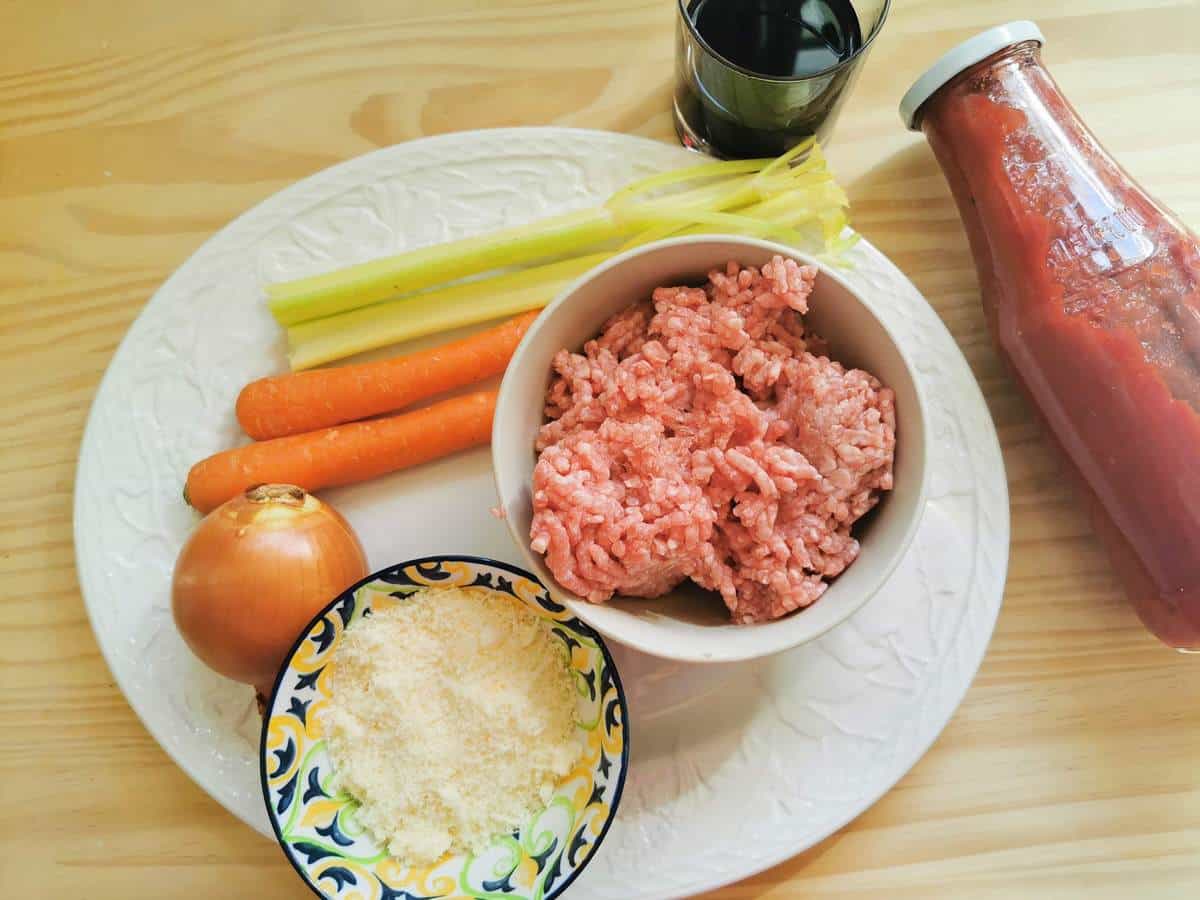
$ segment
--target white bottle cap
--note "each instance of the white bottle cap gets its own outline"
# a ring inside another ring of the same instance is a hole
[[[920,107],[941,87],[962,71],[1009,46],[1026,41],[1044,42],[1044,35],[1033,21],[1021,20],[997,26],[980,33],[961,43],[946,53],[918,78],[902,98],[899,107],[900,116],[909,130],[918,130],[916,115]]]

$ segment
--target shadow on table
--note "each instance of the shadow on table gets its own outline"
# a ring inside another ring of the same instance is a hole
[[[931,151],[924,142],[911,144],[881,161],[859,177],[844,184],[850,203],[850,216],[853,226],[885,254],[906,266],[915,258],[919,269],[926,258],[948,261],[955,266],[971,266],[967,240],[946,181]]]

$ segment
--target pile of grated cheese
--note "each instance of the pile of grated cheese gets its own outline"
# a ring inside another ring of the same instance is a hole
[[[404,865],[430,865],[447,852],[481,851],[496,835],[509,833],[547,805],[559,781],[570,771],[584,748],[576,725],[574,684],[565,647],[540,618],[518,602],[479,588],[426,589],[401,603],[360,620],[347,631],[334,654],[330,701],[322,719],[336,786],[361,801],[357,820]]]

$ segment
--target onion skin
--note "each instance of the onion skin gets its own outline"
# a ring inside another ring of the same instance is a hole
[[[316,613],[347,588],[370,573],[361,544],[346,520],[334,509],[296,486],[262,485],[232,499],[206,515],[185,544],[177,560],[172,585],[172,604],[175,621],[187,645],[204,663],[222,675],[254,686],[261,700],[269,695],[277,674],[293,644]]]

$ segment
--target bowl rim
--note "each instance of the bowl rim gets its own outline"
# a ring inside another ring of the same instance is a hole
[[[462,562],[498,568],[531,581],[540,586],[552,602],[559,602],[538,576],[516,565],[487,557],[469,554],[433,554],[388,565],[375,570],[337,594],[310,619],[293,642],[275,677],[270,694],[264,705],[258,752],[259,786],[275,840],[287,861],[313,893],[324,900],[330,900],[331,896],[311,881],[307,873],[296,861],[285,845],[277,815],[271,801],[267,767],[269,713],[273,708],[284,679],[298,650],[319,622],[350,594],[354,593],[383,574],[416,565],[437,562]],[[627,697],[615,660],[602,634],[580,617],[572,614],[572,619],[564,623],[594,639],[612,676],[621,715],[623,742],[614,794],[608,813],[588,855],[563,881],[543,895],[543,900],[552,900],[561,895],[590,864],[607,835],[620,807],[628,773],[631,750],[631,730]]]
[[[531,323],[513,355],[500,384],[492,433],[492,468],[500,509],[505,512],[510,499],[500,486],[504,480],[495,449],[505,441],[503,424],[510,408],[517,408],[512,374],[520,370],[551,315],[564,306],[588,283],[636,258],[676,246],[715,244],[738,244],[757,251],[768,251],[818,269],[819,276],[830,278],[857,301],[883,331],[902,362],[912,384],[922,435],[922,457],[914,509],[890,559],[880,568],[872,584],[822,628],[806,633],[778,636],[759,647],[752,646],[705,655],[667,641],[656,643],[601,625],[589,614],[600,604],[592,604],[560,586],[551,572],[548,579],[541,580],[551,597],[600,634],[623,645],[659,658],[692,663],[731,663],[767,657],[815,641],[851,617],[880,592],[910,548],[928,504],[931,477],[929,455],[931,437],[928,400],[914,364],[903,344],[869,301],[835,269],[811,253],[774,241],[732,234],[710,233],[667,238],[637,246],[600,262],[565,286]],[[510,516],[503,516],[507,530],[527,564],[536,564],[528,540],[519,535]],[[770,622],[738,627],[765,628],[797,620],[798,611]]]

